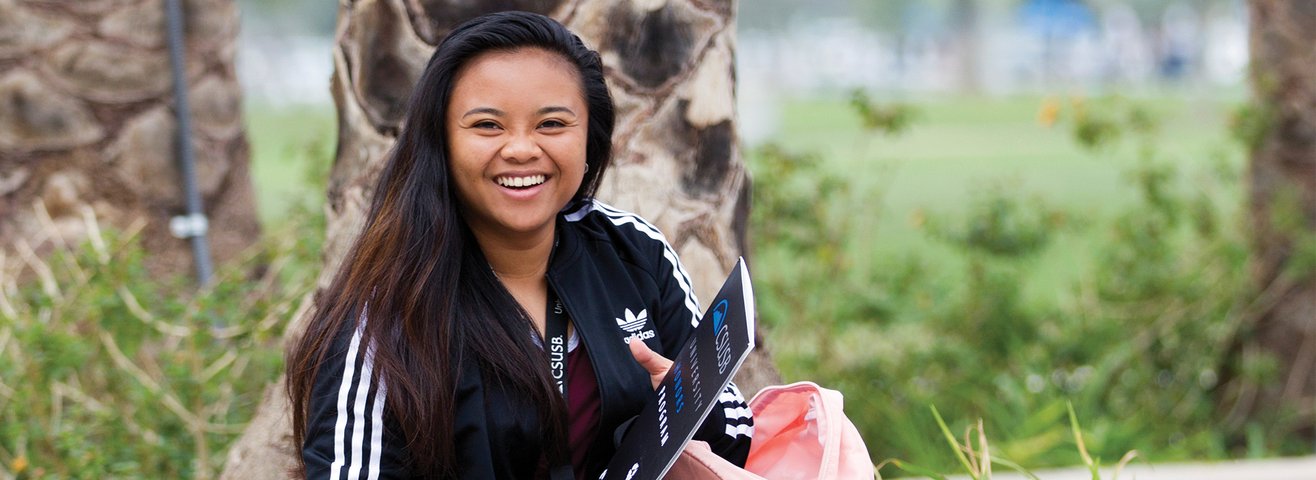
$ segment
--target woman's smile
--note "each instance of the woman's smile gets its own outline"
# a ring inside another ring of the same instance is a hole
[[[543,184],[548,176],[541,174],[536,175],[501,175],[495,178],[495,182],[504,187],[511,188],[515,190],[523,190]]]
[[[505,197],[514,202],[529,202],[538,201],[541,194],[547,190],[546,186],[550,176],[546,174],[501,174],[494,177],[494,181],[502,190]]]

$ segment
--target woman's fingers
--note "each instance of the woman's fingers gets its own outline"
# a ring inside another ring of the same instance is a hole
[[[671,367],[673,362],[651,350],[645,343],[636,336],[632,336],[629,343],[630,351],[637,362],[648,371],[651,377],[652,388],[656,389]]]

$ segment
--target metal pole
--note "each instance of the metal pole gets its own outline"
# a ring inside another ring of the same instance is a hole
[[[210,279],[212,272],[211,260],[207,238],[208,222],[203,209],[202,200],[196,180],[196,171],[191,138],[190,114],[184,57],[183,12],[180,0],[165,0],[167,34],[175,98],[175,110],[177,118],[177,140],[179,156],[179,164],[185,191],[187,215],[174,217],[170,223],[171,233],[180,238],[190,238],[195,262],[198,284],[203,285]]]

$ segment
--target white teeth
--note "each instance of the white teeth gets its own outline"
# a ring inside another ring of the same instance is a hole
[[[518,177],[498,177],[495,179],[498,184],[505,187],[513,187],[513,188],[534,186],[545,182],[545,175],[530,175],[532,176]]]

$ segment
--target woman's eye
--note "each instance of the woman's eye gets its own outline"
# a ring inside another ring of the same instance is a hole
[[[473,128],[482,129],[495,129],[499,128],[497,124],[491,121],[481,121],[476,123],[472,125]]]
[[[566,124],[558,120],[548,120],[543,122],[540,126],[544,128],[561,128],[566,126]]]

